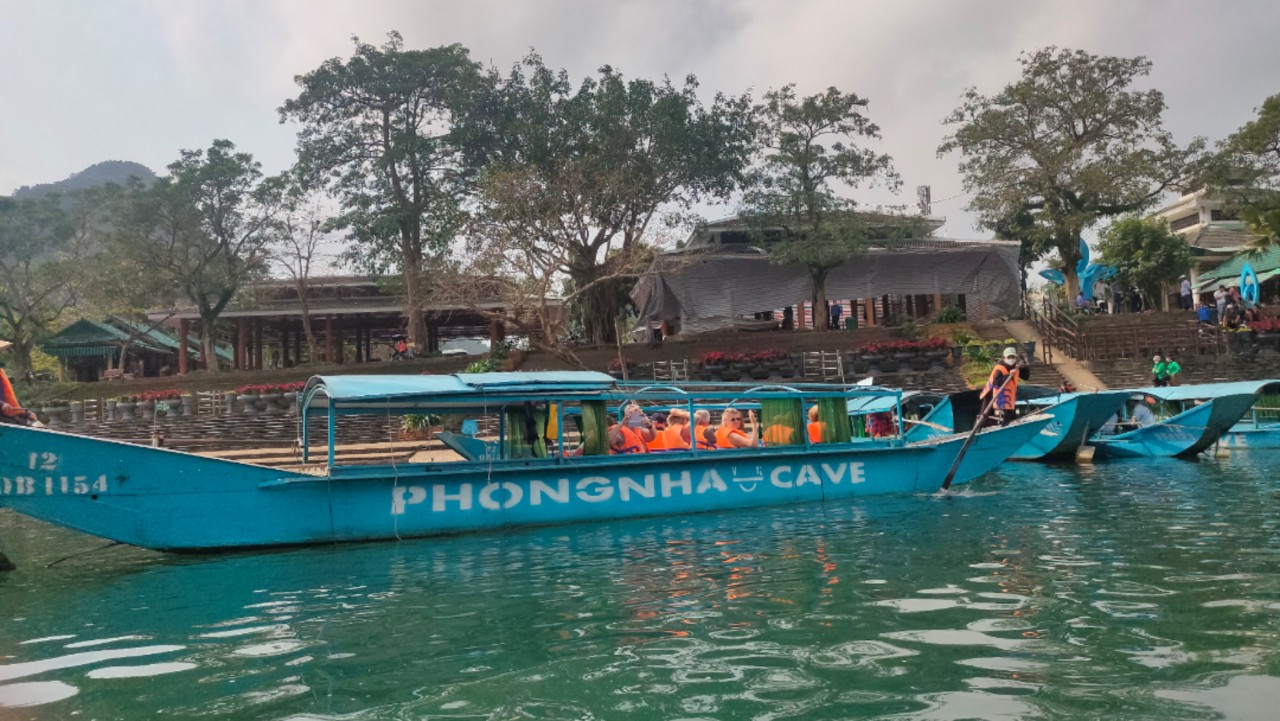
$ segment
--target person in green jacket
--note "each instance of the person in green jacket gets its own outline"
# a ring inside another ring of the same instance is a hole
[[[1152,373],[1155,387],[1163,387],[1171,385],[1174,377],[1181,369],[1179,364],[1170,357],[1166,358],[1156,354],[1153,359],[1153,364]]]

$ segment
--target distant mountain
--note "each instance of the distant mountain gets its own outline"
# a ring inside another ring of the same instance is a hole
[[[137,177],[148,184],[155,181],[156,175],[144,165],[128,161],[111,160],[95,164],[60,181],[18,188],[12,195],[16,198],[42,198],[50,194],[64,194],[87,188],[114,183],[123,185],[131,177]]]

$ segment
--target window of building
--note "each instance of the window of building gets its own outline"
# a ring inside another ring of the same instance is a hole
[[[1171,230],[1176,231],[1192,227],[1199,224],[1199,213],[1193,213],[1174,220],[1169,224]]]

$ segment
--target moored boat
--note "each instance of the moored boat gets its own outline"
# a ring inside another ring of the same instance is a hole
[[[1132,402],[1117,418],[1117,423],[1104,426],[1092,441],[1100,455],[1115,457],[1192,457],[1214,446],[1247,414],[1263,391],[1280,383],[1277,379],[1164,387],[1127,389]],[[1145,426],[1135,412],[1141,406],[1156,412]]]
[[[910,442],[903,438],[865,444],[850,438],[844,406],[850,396],[868,394],[901,398],[898,391],[813,385],[784,387],[631,388],[597,372],[466,374],[447,376],[329,376],[312,378],[302,396],[300,468],[275,468],[26,427],[0,426],[0,506],[97,536],[148,548],[181,551],[403,538],[503,527],[683,513],[880,494],[938,490],[965,442],[964,434]],[[762,447],[609,455],[606,429],[621,407],[636,402],[662,408],[758,402],[767,425],[790,424],[789,440]],[[335,448],[345,415],[395,416],[408,413],[442,414],[459,421],[484,420],[489,431],[447,436],[462,460],[339,466]],[[954,483],[965,483],[992,469],[1050,422],[1038,417],[978,433],[960,463]],[[833,428],[845,427],[824,443],[810,444],[800,413],[813,402],[822,407]],[[311,463],[307,440],[318,420],[325,426],[327,454],[322,464]]]
[[[1221,447],[1237,450],[1260,450],[1280,449],[1280,397],[1272,388],[1272,395],[1263,394],[1246,415],[1224,435],[1219,442]]]
[[[1123,404],[1130,393],[1111,391],[1059,393],[1050,389],[1024,385],[1019,387],[1018,406],[1022,414],[1044,414],[1052,419],[1044,428],[1010,455],[1011,460],[1040,461],[1073,460],[1077,451]],[[949,395],[936,400],[926,414],[907,431],[907,438],[914,440],[941,435],[948,431],[965,431],[973,427],[980,409],[979,391],[974,390]]]

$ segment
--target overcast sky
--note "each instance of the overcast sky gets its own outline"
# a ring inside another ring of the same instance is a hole
[[[213,138],[227,138],[257,157],[269,173],[285,168],[292,160],[295,128],[279,124],[276,109],[297,91],[293,78],[333,56],[350,57],[352,35],[377,44],[394,28],[415,48],[458,42],[470,48],[475,59],[507,68],[533,47],[554,67],[565,67],[576,80],[607,62],[631,77],[696,74],[706,92],[756,93],[794,81],[803,95],[832,86],[870,99],[869,115],[883,130],[879,149],[892,155],[905,184],[900,197],[869,191],[854,198],[863,204],[914,203],[914,186],[932,185],[935,214],[949,219],[938,234],[958,238],[988,238],[965,211],[955,155],[938,159],[935,151],[946,130],[941,124],[968,85],[990,95],[1018,76],[1017,53],[1049,45],[1124,56],[1145,55],[1155,63],[1147,83],[1166,93],[1166,125],[1181,143],[1199,134],[1217,141],[1252,117],[1254,108],[1280,88],[1280,3],[1275,0],[1188,1],[1126,0],[1056,2],[998,1],[675,0],[646,2],[617,0],[496,1],[324,0],[0,0],[0,194],[24,185],[56,181],[103,159],[133,160],[160,172],[184,148],[205,148]]]

